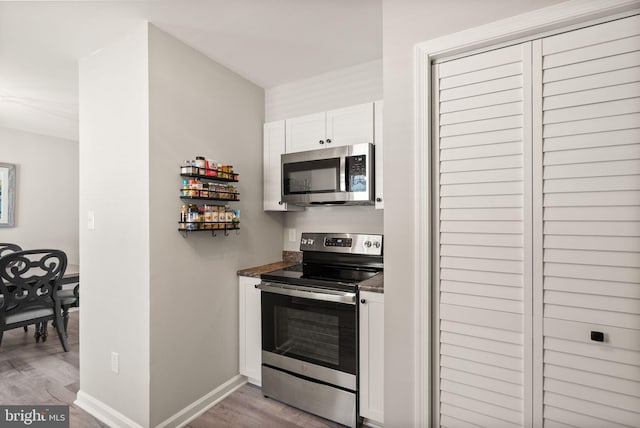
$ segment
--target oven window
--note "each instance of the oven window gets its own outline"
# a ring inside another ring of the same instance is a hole
[[[275,307],[275,352],[279,354],[291,354],[305,356],[310,359],[338,366],[339,362],[339,354],[340,320],[338,316],[284,307]]]
[[[327,159],[284,164],[283,168],[284,180],[284,194],[297,194],[336,192],[340,190],[339,182],[340,158]]]
[[[282,295],[262,291],[262,350],[274,353],[352,374],[356,374],[357,362],[357,315],[355,305],[350,305]]]

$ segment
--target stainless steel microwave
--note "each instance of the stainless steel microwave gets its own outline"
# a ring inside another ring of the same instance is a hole
[[[373,205],[375,200],[374,171],[374,146],[369,143],[353,145],[285,154],[281,155],[281,162],[282,178],[281,191],[282,201],[296,205],[310,206],[319,205]]]

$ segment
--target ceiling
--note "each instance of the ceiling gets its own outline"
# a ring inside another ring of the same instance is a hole
[[[78,60],[130,31],[137,22],[147,20],[213,59],[262,87],[266,88],[382,58],[382,0],[151,0],[147,1],[0,1],[0,126],[74,140],[78,139]]]

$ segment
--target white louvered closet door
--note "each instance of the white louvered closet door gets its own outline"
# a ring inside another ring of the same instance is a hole
[[[538,242],[543,263],[541,277],[535,279],[535,287],[541,289],[543,304],[543,367],[544,378],[541,411],[545,427],[640,427],[640,17],[636,16],[546,38],[540,42],[542,59],[542,140],[542,218],[538,227],[543,230],[543,241]],[[591,331],[604,333],[602,342],[591,339]]]
[[[530,303],[531,218],[530,193],[530,130],[530,96],[531,44],[527,43],[433,65],[434,88],[439,99],[435,106],[434,191],[436,303],[435,312],[438,331],[435,356],[438,384],[435,390],[436,404],[434,411],[437,424],[444,427],[519,427],[531,418],[531,409],[525,405],[532,395],[524,387],[531,384],[530,353],[531,322]]]

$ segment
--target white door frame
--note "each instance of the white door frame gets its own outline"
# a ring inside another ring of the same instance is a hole
[[[430,426],[432,420],[431,407],[432,396],[431,385],[431,367],[432,363],[431,346],[432,335],[431,304],[432,279],[431,218],[432,203],[431,178],[432,123],[431,63],[435,60],[490,47],[497,47],[542,37],[563,31],[606,20],[617,15],[624,16],[640,8],[640,0],[571,0],[564,3],[519,15],[417,44],[414,49],[415,66],[414,73],[414,139],[416,182],[416,210],[415,214],[416,246],[416,267],[414,288],[415,296],[415,373],[419,376],[414,393],[416,426]],[[527,425],[532,423],[530,418]]]

